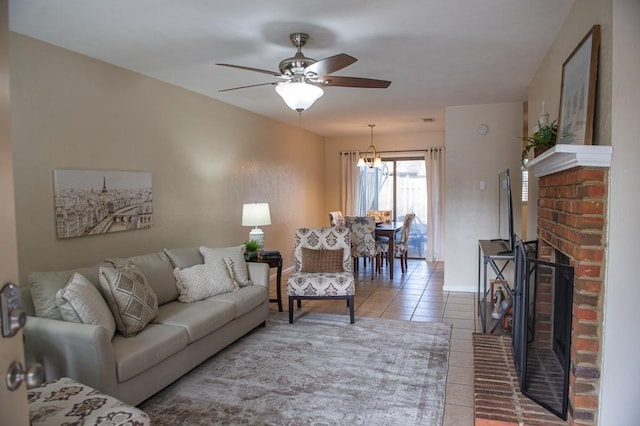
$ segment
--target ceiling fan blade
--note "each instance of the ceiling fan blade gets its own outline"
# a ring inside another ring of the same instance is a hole
[[[220,63],[216,63],[215,65],[228,67],[246,70],[256,72],[267,74],[277,77],[282,77],[282,73],[266,70],[265,70],[249,67],[237,65]]]
[[[319,83],[323,86],[357,87],[358,88],[387,88],[391,83],[391,81],[373,79],[354,77],[332,76],[327,76],[319,80]]]
[[[276,85],[280,83],[278,82],[271,82],[269,83],[265,83],[250,85],[237,87],[226,89],[219,90],[219,92],[223,92],[235,90],[240,89],[255,87],[269,85]]]
[[[346,67],[357,61],[355,57],[342,53],[341,53],[318,61],[306,67],[304,71],[305,76],[309,73],[319,77],[323,77]]]

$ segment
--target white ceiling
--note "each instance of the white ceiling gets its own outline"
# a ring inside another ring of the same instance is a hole
[[[266,1],[174,0],[10,0],[9,17],[11,30],[184,88],[265,116],[327,136],[368,135],[368,123],[376,123],[376,134],[444,130],[444,106],[525,101],[528,85],[564,20],[574,0],[328,0],[321,1],[289,0]],[[388,80],[393,83],[386,89],[327,87],[323,97],[301,116],[289,109],[271,85],[219,93],[220,89],[277,81],[266,74],[215,66],[219,62],[277,71],[279,61],[296,53],[288,38],[291,32],[307,32],[311,36],[303,51],[306,56],[319,59],[345,52],[359,61],[334,74]],[[422,122],[425,117],[434,117],[437,122],[429,124]]]

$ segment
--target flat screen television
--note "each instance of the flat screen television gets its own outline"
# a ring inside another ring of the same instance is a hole
[[[515,238],[513,220],[513,208],[510,175],[509,168],[499,174],[499,239],[503,241],[505,245],[505,252],[513,252],[515,245]]]

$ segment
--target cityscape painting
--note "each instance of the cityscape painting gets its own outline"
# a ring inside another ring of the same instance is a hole
[[[151,227],[153,223],[152,192],[152,182],[151,173],[143,172],[79,170],[54,170],[54,188],[56,233],[58,238],[67,238],[146,228]]]

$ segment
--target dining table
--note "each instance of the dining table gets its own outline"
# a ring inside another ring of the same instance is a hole
[[[395,234],[401,230],[403,226],[403,222],[385,222],[376,224],[375,231],[375,237],[388,237],[389,241],[389,246],[387,256],[392,256],[389,260],[389,273],[390,279],[393,279],[394,264],[395,242]]]

